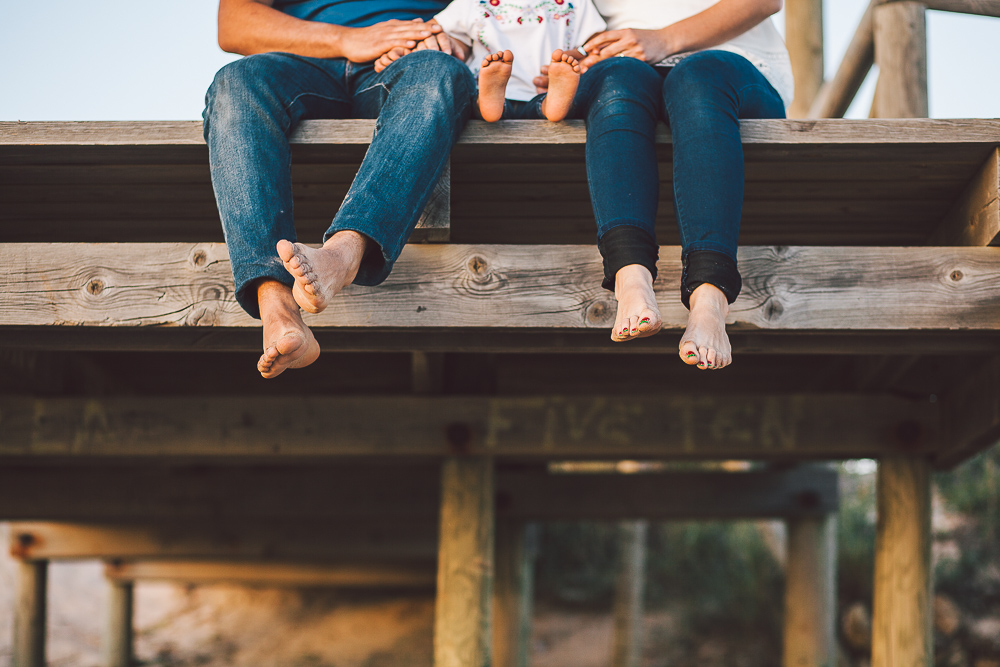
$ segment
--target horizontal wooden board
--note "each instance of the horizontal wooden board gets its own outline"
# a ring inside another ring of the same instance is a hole
[[[939,447],[936,406],[918,400],[910,401],[884,396],[827,394],[705,396],[541,396],[525,398],[489,397],[242,397],[43,399],[10,396],[0,400],[0,456],[10,461],[81,459],[187,457],[198,459],[255,457],[266,459],[409,456],[437,458],[458,453],[491,454],[502,458],[551,460],[562,457],[669,458],[705,459],[756,458],[778,459],[871,457],[887,451],[933,451]],[[403,503],[414,504],[419,496],[407,488],[405,476],[395,492]],[[144,482],[138,479],[130,481],[138,494]],[[323,493],[340,494],[346,491],[332,488]],[[374,493],[361,487],[357,494]]]
[[[877,248],[745,247],[739,253],[745,285],[728,318],[734,330],[832,331],[856,332],[926,330],[997,330],[994,314],[1000,299],[1000,248]],[[602,268],[597,248],[582,246],[407,246],[388,281],[377,287],[349,286],[322,314],[305,318],[313,328],[435,328],[558,329],[608,328],[617,310],[611,294],[600,287]],[[0,327],[58,326],[77,327],[259,327],[235,302],[226,247],[218,244],[7,244],[0,247]],[[688,312],[678,303],[679,247],[662,247],[657,293],[666,328],[683,328]]]
[[[436,561],[417,564],[379,564],[367,562],[335,564],[271,563],[246,563],[226,561],[174,561],[154,560],[134,562],[114,562],[106,565],[105,576],[112,581],[161,581],[179,583],[206,584],[230,583],[278,587],[397,588],[433,588],[436,580]]]
[[[70,488],[56,498],[40,499],[41,489],[19,485],[29,496],[17,499],[0,491],[7,504],[4,516],[22,515],[32,499],[39,499],[38,515],[64,519],[82,517],[83,522],[19,521],[9,525],[10,554],[22,559],[146,559],[150,558],[199,559],[341,561],[367,557],[378,562],[429,559],[436,555],[438,506],[418,502],[422,516],[402,512],[386,498],[360,518],[349,516],[353,506],[332,507],[298,500],[298,488],[315,499],[316,491],[345,476],[340,470],[314,466],[252,477],[276,490],[264,489],[273,503],[265,517],[253,512],[261,504],[252,497],[257,489],[232,483],[239,479],[230,469],[204,468],[186,474],[125,467],[34,468],[27,472],[35,483],[68,481]],[[837,472],[826,466],[803,465],[794,467],[734,472],[699,470],[626,474],[603,472],[549,474],[542,469],[497,471],[497,510],[500,517],[517,521],[616,520],[642,518],[657,520],[718,520],[817,517],[838,510]],[[375,489],[393,484],[390,476],[379,477],[380,466],[351,469]],[[171,506],[186,496],[206,499],[201,516],[184,509],[171,514]],[[414,473],[429,487],[440,488],[440,472],[417,468]],[[121,480],[134,475],[147,482],[139,493],[121,488]],[[183,492],[171,491],[167,481],[184,482]],[[114,499],[123,507],[115,514]],[[212,501],[226,495],[226,503]]]

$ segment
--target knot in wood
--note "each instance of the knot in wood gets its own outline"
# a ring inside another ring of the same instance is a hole
[[[489,271],[489,266],[487,261],[483,258],[477,255],[475,255],[469,259],[467,266],[469,271],[476,277],[484,277],[488,275]]]
[[[964,277],[963,271],[955,269],[950,274],[950,279],[955,282],[961,281]]]
[[[606,326],[612,321],[615,310],[608,301],[599,300],[590,304],[586,310],[586,317],[587,323],[596,326]]]
[[[86,290],[90,295],[96,296],[103,292],[105,288],[105,284],[99,279],[95,278],[90,280],[86,286]]]
[[[203,250],[199,249],[194,252],[191,259],[192,263],[197,267],[201,267],[205,266],[208,260],[207,253]]]
[[[31,548],[36,545],[37,539],[32,533],[18,533],[11,548],[11,555],[18,558],[27,558],[30,556]]]
[[[767,301],[764,306],[763,313],[766,320],[771,321],[780,317],[783,313],[784,308],[782,303],[778,300],[772,298]]]

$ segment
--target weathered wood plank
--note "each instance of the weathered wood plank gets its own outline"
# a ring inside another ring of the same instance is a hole
[[[402,563],[383,564],[368,562],[362,563],[329,564],[285,563],[248,563],[228,561],[179,561],[158,559],[136,561],[108,562],[104,575],[113,582],[156,581],[169,581],[181,583],[232,583],[297,587],[406,587],[433,588],[435,578],[433,562],[409,565]]]
[[[995,143],[1000,121],[960,119],[886,123],[882,122],[834,120],[820,121],[770,120],[745,120],[740,123],[744,142],[781,144],[896,143]],[[0,122],[0,147],[105,146],[204,146],[201,121],[125,121],[103,122]],[[472,144],[552,145],[585,143],[585,122],[572,120],[555,124],[542,121],[509,121],[493,124],[471,120],[458,141],[459,145]],[[291,138],[292,144],[311,145],[368,145],[373,135],[375,120],[310,120],[303,122]],[[669,144],[670,136],[665,126],[659,125],[657,142]]]
[[[785,594],[783,648],[783,666],[788,667],[832,667],[836,665],[837,651],[836,635],[837,617],[836,558],[837,548],[836,537],[837,519],[834,513],[825,517],[793,519],[786,521],[788,540],[785,574]]]
[[[872,638],[872,667],[928,666],[933,664],[933,636],[931,606],[931,510],[930,467],[923,458],[891,455],[880,460],[877,477],[877,515]]]
[[[924,118],[928,117],[926,8],[923,3],[895,1],[876,6],[873,10],[873,32],[875,63],[879,68],[879,77],[873,104],[879,118]]]
[[[4,398],[0,404],[0,455],[12,462],[21,459],[60,459],[186,457],[202,459],[254,456],[264,459],[309,459],[348,456],[407,456],[439,457],[465,451],[511,458],[603,457],[702,458],[865,457],[901,448],[932,453],[940,446],[936,406],[887,396],[799,395],[700,397],[585,396],[508,398],[452,397],[249,398],[245,397],[117,399],[56,399]],[[400,493],[406,493],[405,476],[400,475]],[[261,414],[281,415],[273,419],[260,419]],[[357,493],[371,495],[359,486]]]
[[[493,461],[487,457],[447,458],[442,469],[442,491],[440,537],[434,631],[434,667],[489,667],[491,659],[492,588],[494,572],[494,478]]]
[[[16,569],[16,583],[14,617],[14,635],[12,655],[12,667],[46,667],[46,651],[47,561],[17,562]]]
[[[995,330],[999,325],[994,315],[1000,292],[1000,252],[992,248],[891,248],[743,247],[739,253],[745,286],[728,319],[734,330],[759,329],[809,331]],[[311,327],[409,328],[440,327],[443,321],[457,328],[608,328],[616,312],[611,294],[600,288],[602,265],[597,248],[580,246],[408,246],[389,279],[377,288],[349,286],[322,315],[305,317]],[[259,327],[235,302],[226,247],[218,244],[9,244],[0,247],[0,326],[145,327]],[[657,293],[666,328],[684,328],[688,314],[675,297],[680,276],[679,247],[662,247]]]
[[[1000,149],[996,149],[990,156],[945,217],[928,241],[929,245],[985,246],[1000,244]]]
[[[1000,0],[921,0],[927,9],[952,12],[996,17],[1000,17]]]
[[[10,552],[16,557],[29,560],[88,559],[187,559],[277,562],[424,561],[433,564],[437,555],[437,518],[401,520],[398,516],[353,518],[311,516],[303,519],[292,516],[271,517],[227,515],[224,520],[186,515],[171,517],[161,488],[154,487],[139,503],[144,510],[151,510],[147,516],[135,515],[128,524],[107,516],[109,506],[87,501],[80,501],[85,507],[74,513],[83,522],[17,522],[10,524]],[[90,486],[100,495],[100,480]],[[106,478],[104,484],[113,483]]]
[[[410,238],[410,242],[418,242],[437,243],[448,242],[450,238],[451,212],[451,170],[449,162],[445,167],[418,222]]]

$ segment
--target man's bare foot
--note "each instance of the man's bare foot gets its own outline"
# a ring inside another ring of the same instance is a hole
[[[507,83],[511,75],[513,59],[513,55],[510,49],[489,55],[483,60],[479,74],[479,83],[478,106],[482,119],[488,122],[495,122],[501,119],[503,113],[506,88]]]
[[[679,355],[686,364],[695,365],[700,369],[721,369],[732,363],[732,354],[731,345],[725,329],[725,320],[729,311],[729,304],[723,292],[713,285],[705,283],[695,289],[690,298],[690,313],[687,327],[682,337],[679,347]]]
[[[296,279],[291,293],[299,307],[310,313],[322,312],[334,296],[355,278],[367,245],[367,237],[353,231],[340,231],[331,236],[321,248],[315,248],[281,239],[277,244],[277,251],[286,269]]]
[[[637,338],[652,336],[660,330],[662,323],[653,288],[653,279],[649,270],[642,265],[635,264],[622,267],[615,275],[615,293],[618,304],[616,321],[610,338],[617,343]]]
[[[288,368],[300,368],[312,364],[320,355],[320,348],[311,331],[303,322],[299,309],[289,288],[275,280],[266,280],[259,284],[257,291],[263,325],[263,352],[256,367],[264,378],[274,378]]]
[[[548,92],[541,105],[542,112],[549,121],[556,122],[565,119],[569,112],[578,87],[580,76],[580,66],[576,58],[558,49],[553,52],[548,71],[549,81]]]

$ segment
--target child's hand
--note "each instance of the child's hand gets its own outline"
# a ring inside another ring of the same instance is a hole
[[[417,44],[414,50],[421,50],[428,49],[441,51],[450,55],[453,55],[464,62],[468,57],[472,48],[442,31],[432,35]],[[427,23],[437,26],[438,24],[432,20]]]
[[[396,47],[385,53],[374,62],[374,72],[380,72],[390,65],[393,62],[411,52],[411,49],[407,49],[400,47]]]

